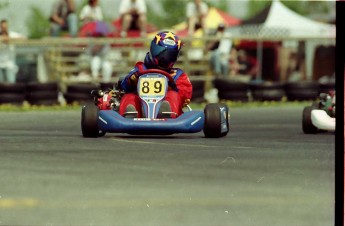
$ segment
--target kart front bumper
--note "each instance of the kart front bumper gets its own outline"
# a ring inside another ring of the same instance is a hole
[[[321,130],[334,131],[335,131],[335,118],[330,117],[324,110],[318,110],[316,109],[311,111],[311,118],[312,124],[316,127]]]
[[[132,119],[130,118],[125,118],[115,111],[111,110],[100,110],[98,114],[98,125],[100,130],[104,132],[117,133],[124,133],[146,135],[158,134],[156,135],[179,133],[194,133],[199,132],[203,129],[205,117],[203,111],[192,111],[186,112],[177,118],[173,119],[159,119],[137,118]]]

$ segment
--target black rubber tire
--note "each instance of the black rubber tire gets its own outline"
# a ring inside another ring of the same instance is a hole
[[[0,93],[25,93],[26,89],[26,87],[24,83],[0,83]]]
[[[41,91],[29,92],[26,94],[26,98],[28,101],[41,100],[57,100],[58,98],[58,94],[57,92],[53,90],[54,91]]]
[[[229,121],[228,114],[229,116],[228,108],[225,104],[212,103],[208,104],[207,104],[204,110],[205,118],[204,126],[203,130],[205,137],[210,138],[217,138],[225,136],[228,133],[229,129]],[[221,119],[222,119],[221,115],[221,111],[220,108],[222,107],[226,107],[226,117],[228,130],[227,131],[222,133],[221,130]]]
[[[202,100],[206,100],[204,98],[204,91],[205,81],[201,80],[193,80],[191,81],[193,90],[192,91],[192,97],[191,99],[194,103],[195,101],[193,100],[198,100],[198,101]]]
[[[237,81],[233,81],[228,79],[217,78],[213,81],[214,87],[218,89],[218,91],[246,91],[244,92],[248,91],[249,87],[249,83]]]
[[[57,101],[59,100],[53,99],[45,99],[39,100],[35,99],[37,100],[29,100],[27,101],[31,104],[29,105],[36,105],[40,106],[42,105],[49,106],[57,105],[61,104]]]
[[[0,104],[9,104],[20,105],[24,102],[25,98],[25,93],[20,93],[20,92],[18,93],[0,93]]]
[[[284,84],[279,82],[263,82],[265,83],[253,84],[250,87],[253,100],[260,101],[281,101],[285,94]]]
[[[282,99],[285,95],[285,91],[282,89],[272,89],[270,90],[256,90],[252,91],[252,94],[253,100],[260,101],[281,101]]]
[[[205,82],[204,80],[191,80],[192,85],[193,87],[193,91],[196,90],[204,90]]]
[[[192,100],[198,98],[203,98],[204,96],[204,90],[203,90],[198,89],[200,90],[196,89],[195,91],[193,87],[192,98]]]
[[[214,86],[218,91],[218,97],[219,99],[236,101],[248,101],[248,97],[247,95],[249,88],[250,88],[249,83],[237,81],[233,81],[228,79],[222,78],[216,78],[213,82]]]
[[[316,108],[312,106],[308,106],[303,109],[302,120],[302,129],[305,134],[316,134],[318,132],[318,128],[313,125],[311,119],[311,111]]]
[[[93,100],[90,93],[79,93],[67,92],[69,93],[65,93],[64,96],[65,99],[67,104],[71,104],[76,102],[79,103],[89,103],[93,102]]]
[[[67,86],[67,92],[70,93],[83,93],[90,94],[91,90],[95,90],[100,88],[95,84],[83,83],[81,84],[71,84]]]
[[[288,100],[295,101],[295,100],[299,101],[308,100],[316,100],[319,94],[319,84],[318,82],[310,81],[301,81],[299,82],[292,82],[286,83],[285,88],[286,95]]]
[[[46,91],[55,92],[57,93],[59,89],[58,84],[57,82],[50,82],[42,83],[36,82],[32,82],[27,84],[27,90],[28,92],[35,91]]]
[[[218,89],[218,97],[220,100],[224,100],[239,101],[246,102],[250,99],[248,99],[248,95],[246,90],[240,91],[224,91],[226,90],[220,91]]]
[[[199,104],[207,102],[207,100],[203,97],[192,97],[191,101],[193,102],[191,103],[198,103]]]
[[[319,95],[318,90],[291,90],[286,93],[286,95],[288,100],[291,101],[302,101],[315,100],[317,99]]]
[[[319,93],[329,93],[329,91],[335,90],[335,82],[322,82],[324,83],[319,83]]]
[[[104,136],[104,133],[100,132],[98,125],[98,111],[99,111],[98,107],[93,104],[87,104],[82,107],[81,120],[81,125],[82,135],[85,137],[95,138],[100,136],[103,134]]]

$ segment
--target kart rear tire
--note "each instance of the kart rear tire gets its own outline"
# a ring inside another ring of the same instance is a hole
[[[229,110],[227,105],[223,104],[215,103],[210,103],[212,104],[207,104],[204,110],[205,117],[205,121],[203,130],[205,137],[210,138],[217,138],[225,136],[229,131]],[[227,128],[225,132],[222,132],[222,124],[224,123],[221,118],[225,117],[226,123],[225,121],[226,125]],[[223,110],[222,112],[221,108],[225,108],[224,112]],[[222,117],[222,114],[226,114],[225,115]]]
[[[311,119],[311,111],[316,108],[312,106],[308,106],[303,109],[302,127],[304,133],[307,134],[316,134],[318,132],[318,128],[313,125]]]
[[[94,138],[105,135],[105,133],[100,131],[98,125],[98,114],[99,108],[93,104],[87,104],[89,105],[84,105],[82,109],[81,121],[81,125],[82,133],[84,137],[90,137]]]

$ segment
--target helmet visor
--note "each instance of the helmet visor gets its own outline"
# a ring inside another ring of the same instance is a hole
[[[160,67],[165,68],[169,68],[173,66],[173,64],[177,61],[178,53],[179,55],[179,50],[174,48],[171,48],[157,45],[153,47],[155,48],[151,48],[151,53],[154,60],[156,64]]]

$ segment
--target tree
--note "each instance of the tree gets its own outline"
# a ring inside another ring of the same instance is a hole
[[[251,0],[248,4],[247,18],[250,18],[254,16],[269,5],[271,4],[271,1],[258,1]]]
[[[38,7],[32,6],[31,9],[29,18],[26,21],[26,25],[28,29],[29,34],[28,37],[31,38],[35,39],[40,38],[48,35],[49,33],[49,25],[50,27],[49,21],[44,13]]]
[[[149,6],[147,15],[148,19],[148,22],[152,23],[160,29],[168,28],[174,25],[184,21],[186,18],[185,14],[185,10],[187,2],[186,1],[178,0],[161,0],[160,2],[159,0],[161,11],[157,12],[152,9]]]
[[[156,2],[160,4],[161,11],[157,12],[150,8],[148,8],[148,22],[155,24],[159,29],[169,28],[175,25],[184,21],[186,21],[186,7],[187,3],[192,0],[185,1],[187,0],[161,0]],[[210,7],[214,7],[222,9],[225,11],[227,10],[227,4],[225,0],[214,0],[212,1],[208,0],[210,1],[205,1],[208,5]]]
[[[9,5],[9,1],[6,1],[2,2],[1,0],[0,5],[0,10],[4,9],[5,8]]]
[[[325,14],[329,13],[330,9],[330,6],[328,1],[281,1],[286,7],[301,15],[305,16],[309,16],[313,14]],[[247,18],[250,18],[254,16],[266,7],[270,5],[273,1],[264,1],[250,0],[248,4],[248,11]]]

